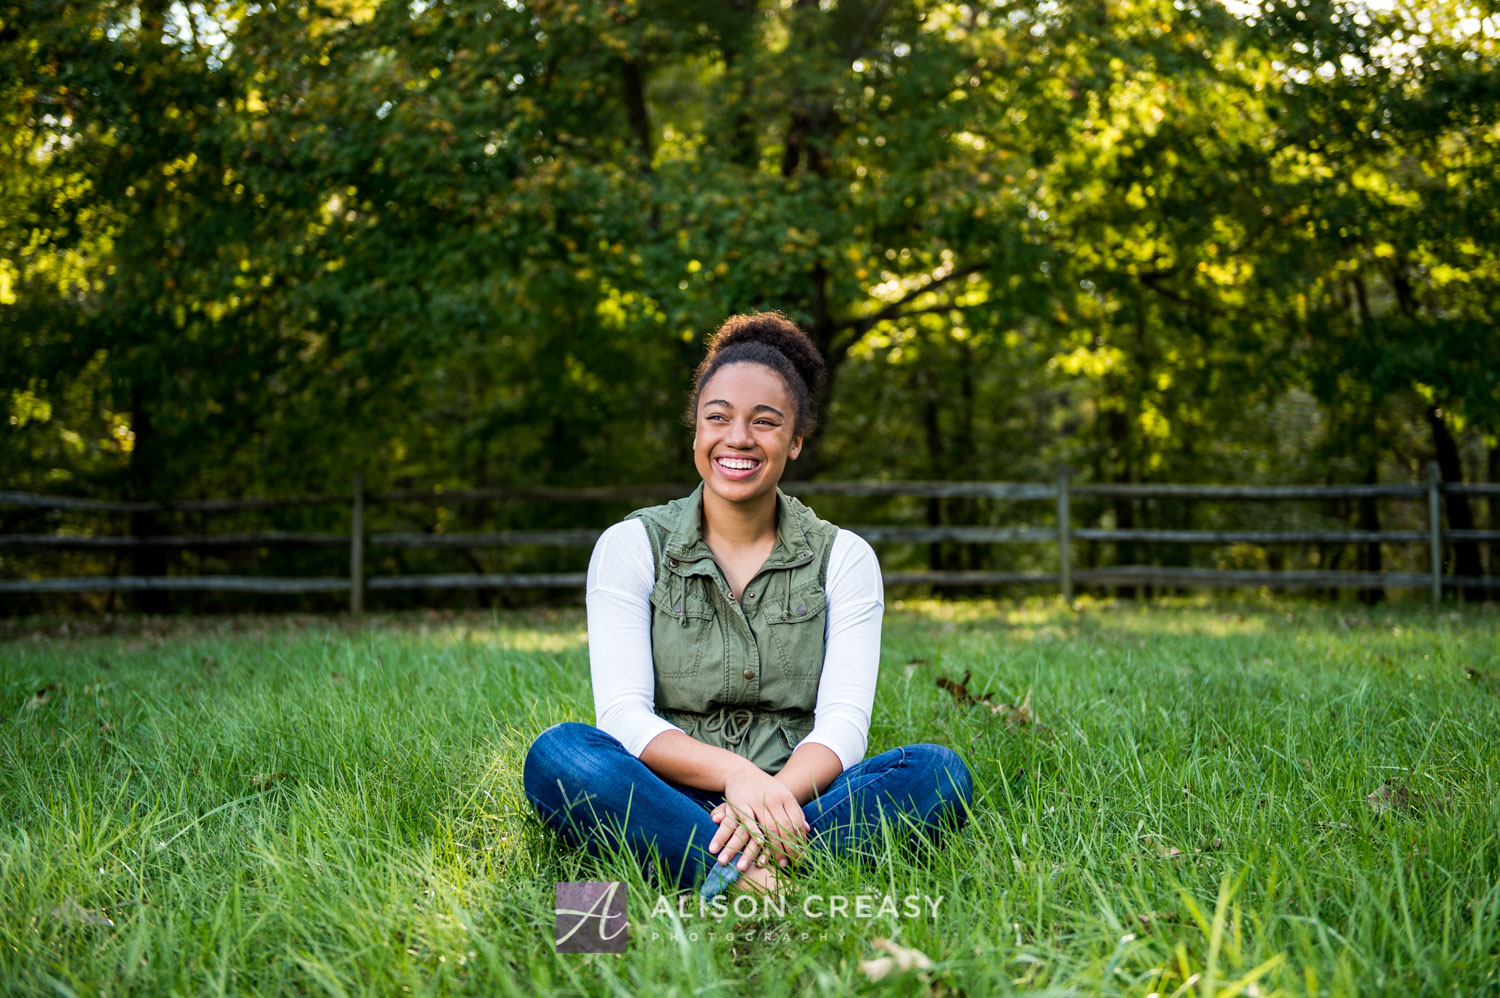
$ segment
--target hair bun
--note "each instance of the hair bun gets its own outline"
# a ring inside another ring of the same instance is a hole
[[[814,430],[819,399],[826,386],[826,366],[821,353],[805,332],[779,311],[767,311],[732,316],[723,323],[709,339],[706,354],[695,375],[694,387],[687,417],[690,426],[696,417],[697,399],[707,381],[720,367],[739,362],[759,363],[781,375],[797,406],[796,426],[799,432],[811,434]]]
[[[826,367],[823,357],[806,333],[779,311],[766,311],[732,316],[722,324],[709,341],[706,362],[711,366],[715,357],[724,350],[739,343],[761,343],[778,350],[789,360],[811,394],[816,397],[822,392],[826,379]]]

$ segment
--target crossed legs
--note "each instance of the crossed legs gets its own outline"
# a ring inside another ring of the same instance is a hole
[[[598,858],[624,846],[648,869],[659,859],[672,883],[684,888],[702,884],[711,896],[736,878],[734,863],[721,868],[707,848],[718,827],[708,812],[723,800],[722,795],[665,781],[628,752],[616,738],[593,726],[569,721],[547,729],[532,744],[524,765],[523,790],[544,821],[572,844]],[[925,743],[896,748],[864,760],[844,771],[824,792],[803,807],[813,845],[874,861],[883,821],[905,831],[907,841],[940,841],[944,834],[964,826],[972,801],[972,779],[962,759],[945,747]]]

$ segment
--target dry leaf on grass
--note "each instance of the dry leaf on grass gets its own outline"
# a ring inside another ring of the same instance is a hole
[[[1413,794],[1403,783],[1387,781],[1366,797],[1367,801],[1376,815],[1395,811],[1405,811],[1411,809],[1413,802]]]
[[[1496,676],[1488,674],[1480,670],[1470,666],[1464,666],[1465,675],[1471,680],[1492,688],[1497,685],[1497,680]]]
[[[1032,692],[1029,688],[1020,704],[1014,705],[1007,703],[996,704],[992,701],[995,694],[987,692],[978,693],[970,691],[968,685],[971,679],[971,670],[966,670],[961,680],[956,681],[944,675],[940,675],[935,682],[938,687],[950,693],[957,704],[962,706],[982,704],[989,706],[993,716],[1003,717],[1012,726],[1035,726],[1039,729],[1045,727],[1037,724],[1032,706]]]
[[[97,925],[114,926],[113,921],[101,911],[82,907],[76,900],[69,899],[58,904],[50,912],[51,916],[66,925]]]
[[[1002,704],[991,706],[992,714],[1004,717],[1011,726],[1026,726],[1035,724],[1035,719],[1031,703],[1032,691],[1028,689],[1020,705]]]
[[[26,710],[35,710],[47,704],[52,698],[56,689],[55,684],[50,684],[35,693],[24,705]]]
[[[968,686],[971,676],[971,670],[966,670],[962,680],[955,681],[944,675],[940,675],[935,682],[938,687],[947,691],[951,694],[959,705],[968,705],[980,703],[989,703],[993,694],[989,693],[974,694],[969,691]]]
[[[870,981],[879,981],[893,973],[930,970],[934,967],[933,961],[919,950],[898,945],[883,937],[878,937],[872,941],[872,947],[889,955],[860,962],[859,968]]]
[[[1151,911],[1134,915],[1134,919],[1141,927],[1142,931],[1149,934],[1159,924],[1177,922],[1177,916],[1175,912]]]
[[[270,773],[255,773],[248,778],[252,787],[257,790],[263,790],[290,778],[288,774],[281,772],[274,772]]]
[[[1452,795],[1425,795],[1412,791],[1401,779],[1392,779],[1387,781],[1366,797],[1366,801],[1377,816],[1393,812],[1405,812],[1426,808],[1440,811],[1446,809]]]
[[[1189,855],[1183,850],[1165,843],[1156,843],[1152,837],[1148,836],[1141,840],[1148,848],[1152,848],[1158,858],[1173,860]],[[1223,847],[1223,838],[1215,837],[1200,848],[1194,850],[1193,855],[1200,855],[1204,853],[1217,851]]]
[[[1185,854],[1181,850],[1174,846],[1166,845],[1156,847],[1156,854],[1158,858],[1167,859],[1175,859],[1180,857]],[[1150,844],[1150,840],[1146,841]]]

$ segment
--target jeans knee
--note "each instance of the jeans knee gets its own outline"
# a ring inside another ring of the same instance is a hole
[[[926,743],[911,747],[920,751],[936,780],[937,793],[945,804],[956,806],[961,814],[971,807],[973,799],[973,784],[971,772],[960,756],[949,748],[937,744]]]
[[[598,734],[598,728],[577,722],[563,722],[550,727],[537,736],[528,750],[523,766],[523,787],[529,796],[537,798],[550,791],[555,791],[558,778],[563,775],[576,775],[581,768],[580,761],[587,753],[592,734]]]

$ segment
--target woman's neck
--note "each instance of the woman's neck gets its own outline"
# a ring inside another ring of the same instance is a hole
[[[705,540],[713,547],[717,543],[736,548],[756,545],[775,535],[777,527],[777,497],[774,491],[746,503],[734,503],[723,499],[706,489],[703,496],[703,529]]]

